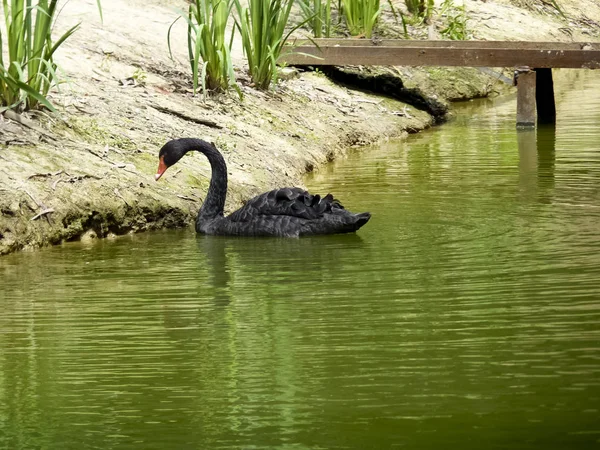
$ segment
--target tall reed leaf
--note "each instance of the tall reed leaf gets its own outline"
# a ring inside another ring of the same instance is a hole
[[[235,81],[235,76],[231,56],[231,46],[233,38],[233,27],[229,42],[225,41],[227,25],[234,4],[229,0],[195,0],[189,7],[187,14],[181,13],[188,25],[188,55],[192,73],[193,86],[195,94],[200,84],[204,96],[207,90],[211,91],[224,92],[232,85],[241,97],[241,92]],[[168,29],[168,42],[169,50],[172,57],[171,44],[171,30],[178,17]]]
[[[453,0],[444,0],[441,7],[440,14],[446,17],[448,22],[446,27],[440,31],[441,35],[452,40],[466,40],[469,36],[468,26],[467,25],[468,19],[464,5],[460,6],[455,6]]]
[[[53,56],[55,52],[78,28],[79,23],[69,29],[54,42],[52,38],[52,28],[57,15],[58,0],[2,0],[6,34],[5,39],[0,30],[0,88],[0,110],[13,109],[20,111],[35,108],[41,105],[53,110],[52,106],[46,97],[50,89],[59,83]],[[96,0],[101,15],[100,0]],[[4,54],[9,57],[4,61]]]
[[[268,89],[271,83],[276,83],[278,71],[276,63],[280,55],[286,40],[293,31],[306,23],[301,23],[284,35],[290,13],[294,0],[248,0],[249,7],[242,5],[242,0],[234,0],[238,15],[236,25],[241,34],[244,51],[248,61],[250,77],[258,89]]]
[[[380,13],[380,0],[342,0],[342,14],[345,18],[346,24],[351,35],[356,36],[362,35],[367,38],[371,38]]]
[[[331,0],[297,0],[306,23],[312,31],[315,38],[320,38],[324,37],[329,38],[331,35],[332,24],[331,23]]]

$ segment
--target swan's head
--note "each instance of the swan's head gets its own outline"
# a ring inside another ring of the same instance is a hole
[[[155,176],[155,180],[158,181],[165,171],[171,166],[178,162],[185,154],[190,149],[184,145],[184,140],[171,140],[162,147],[159,152],[159,164],[157,172]]]

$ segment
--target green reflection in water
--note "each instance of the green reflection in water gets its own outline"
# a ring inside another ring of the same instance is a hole
[[[557,83],[578,90],[558,94],[558,128],[518,133],[514,128],[514,101],[501,100],[465,103],[452,123],[410,139],[355,154],[309,179],[313,192],[333,192],[352,210],[371,210],[374,219],[357,235],[317,237],[296,240],[199,237],[190,232],[167,232],[125,237],[90,245],[74,244],[0,258],[0,448],[247,449],[420,448],[591,448],[600,440],[600,327],[600,95],[600,76],[580,72]]]

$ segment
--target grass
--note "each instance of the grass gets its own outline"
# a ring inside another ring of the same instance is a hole
[[[249,6],[247,7],[242,4],[242,0],[234,0],[238,15],[236,26],[241,34],[244,52],[248,61],[250,77],[255,86],[260,89],[266,89],[277,82],[278,68],[276,62],[281,54],[286,40],[293,31],[304,24],[304,22],[285,33],[286,27],[294,0],[248,0]]]
[[[380,0],[342,0],[342,14],[346,22],[349,33],[353,36],[363,36],[366,38],[371,38],[375,26],[380,13]]]
[[[376,26],[381,12],[381,7],[380,0],[340,0],[341,14],[344,18],[349,33],[353,36],[364,37],[368,39],[372,38]],[[404,15],[395,8],[391,0],[388,0],[388,5],[397,23],[399,16],[402,21],[402,25],[404,29],[405,35],[407,35],[406,23]]]
[[[555,0],[511,0],[510,2],[516,6],[526,8],[530,10],[536,10],[534,3],[536,3],[539,5],[544,5],[549,6],[555,10],[559,14],[564,18],[567,18],[559,3],[559,1]]]
[[[422,16],[424,14],[425,8],[425,0],[405,0],[405,3],[407,8],[410,13],[414,15],[418,15]]]
[[[3,7],[6,35],[0,35],[0,112],[12,109],[18,112],[43,106],[51,110],[55,109],[46,97],[51,88],[58,85],[60,80],[57,74],[57,67],[53,57],[57,49],[78,29],[80,24],[76,24],[61,35],[55,42],[52,38],[52,30],[57,14],[57,0],[41,0],[37,1],[27,0],[3,0]],[[100,0],[96,1],[102,18]]]
[[[448,20],[448,23],[446,27],[439,32],[445,37],[452,40],[464,40],[468,39],[469,35],[467,24],[468,19],[464,5],[457,7],[454,5],[453,0],[444,0],[444,1],[441,7],[441,14],[447,16]]]
[[[306,23],[312,31],[315,38],[330,38],[332,29],[331,14],[331,0],[297,0]]]
[[[190,5],[187,13],[181,13],[188,25],[187,39],[189,60],[192,72],[193,88],[195,94],[200,86],[204,95],[209,91],[224,92],[232,85],[241,97],[241,92],[235,81],[235,74],[233,68],[231,56],[231,48],[233,37],[233,28],[229,42],[226,41],[227,25],[232,12],[233,3],[229,0],[194,0]],[[168,43],[169,51],[172,58],[170,31],[179,18],[173,22],[168,31]]]

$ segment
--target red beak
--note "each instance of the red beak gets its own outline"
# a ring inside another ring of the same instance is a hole
[[[164,161],[163,157],[161,157],[159,161],[159,164],[157,172],[155,176],[155,180],[158,181],[163,174],[167,169],[167,167]]]

